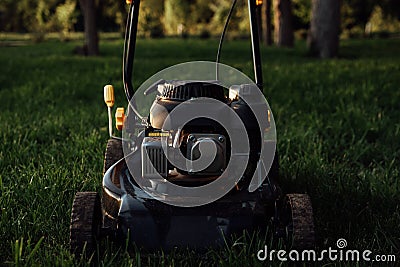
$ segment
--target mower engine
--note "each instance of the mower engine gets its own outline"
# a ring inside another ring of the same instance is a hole
[[[224,93],[224,87],[214,82],[184,81],[171,81],[158,85],[159,94],[151,107],[144,139],[141,146],[142,166],[142,177],[153,179],[160,176],[177,184],[196,182],[192,184],[197,186],[199,182],[209,182],[219,177],[225,170],[229,162],[231,147],[229,135],[223,126],[215,120],[202,117],[193,119],[180,128],[180,122],[167,123],[168,115],[181,103],[201,98],[206,98],[220,101],[231,108],[238,114],[245,126],[249,137],[250,147],[250,158],[254,160],[258,158],[261,140],[260,131],[254,115],[246,103],[237,97],[230,99]],[[187,160],[183,169],[173,165],[179,154],[183,155]],[[211,162],[207,167],[200,169],[196,168],[195,163],[200,157],[207,162]],[[238,96],[240,90],[246,90],[246,85],[230,88],[231,95]],[[254,166],[247,166],[249,173],[251,168],[255,171]]]

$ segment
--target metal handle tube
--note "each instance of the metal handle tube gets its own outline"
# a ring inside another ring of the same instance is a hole
[[[109,131],[109,136],[111,137],[113,136],[112,121],[113,123],[112,116],[112,112],[111,107],[108,107],[108,115],[109,125],[108,124]]]
[[[252,48],[253,60],[254,74],[255,82],[258,87],[262,92],[263,90],[263,79],[262,72],[261,57],[259,41],[259,33],[257,15],[257,11],[256,9],[258,8],[255,0],[248,0],[249,15],[250,23],[251,38]]]
[[[123,62],[123,80],[125,92],[127,97],[128,101],[130,101],[134,94],[134,89],[132,83],[133,66],[136,43],[137,28],[140,4],[140,0],[135,0],[131,5],[127,20],[126,30],[125,35],[124,49]]]

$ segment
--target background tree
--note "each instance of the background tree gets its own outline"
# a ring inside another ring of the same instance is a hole
[[[167,33],[174,35],[178,34],[183,35],[186,31],[185,27],[187,23],[190,11],[190,5],[189,1],[185,0],[165,0],[164,25]]]
[[[269,45],[267,46],[272,45],[273,41],[272,36],[272,4],[272,0],[264,0],[262,6],[262,16],[261,14],[262,20],[262,39],[264,43],[264,44]]]
[[[138,32],[139,36],[146,37],[162,37],[164,34],[164,28],[162,23],[164,12],[164,6],[161,0],[146,0],[141,3],[141,9],[139,13],[138,28]]]
[[[12,32],[16,32],[21,31],[21,18],[17,8],[17,6],[19,2],[12,0],[2,0],[0,3],[0,31]]]
[[[312,0],[312,6],[311,25],[309,37],[308,42],[309,49],[312,55],[318,56],[322,58],[329,58],[338,56],[339,45],[340,23],[340,1],[336,0]]]
[[[265,42],[270,43],[273,38],[270,38],[275,23],[276,42],[280,45],[291,45],[293,39],[292,32],[296,32],[296,37],[306,38],[311,22],[312,5],[314,4],[314,11],[312,32],[309,36],[309,43],[314,54],[318,55],[323,45],[317,41],[317,29],[323,27],[324,23],[331,23],[331,19],[341,22],[340,27],[334,25],[333,32],[340,33],[342,37],[375,36],[386,37],[399,32],[400,10],[399,0],[329,0],[325,1],[295,0],[264,0],[262,13],[263,17],[263,28],[262,35]],[[87,48],[98,53],[98,48],[91,49],[92,44],[98,44],[97,30],[92,31],[85,24],[95,25],[98,30],[110,32],[124,32],[128,8],[124,1],[101,0],[0,0],[0,32],[13,32],[30,33],[34,41],[44,40],[46,34],[50,32],[59,32],[61,39],[69,39],[69,31],[86,31],[85,35]],[[142,2],[141,17],[139,21],[139,36],[154,37],[164,34],[176,35],[179,28],[183,34],[198,35],[203,37],[216,36],[220,34],[226,19],[232,0],[207,1],[199,0],[147,0]],[[229,28],[228,38],[247,37],[249,33],[248,11],[246,1],[238,1]],[[319,8],[335,5],[334,9],[330,8],[325,9],[328,13],[322,15],[322,21],[317,24]],[[86,15],[85,5],[91,3],[94,8],[89,8],[88,11],[96,15]],[[340,19],[338,19],[338,6],[342,2],[340,9]],[[291,3],[291,12],[286,12],[287,8]],[[290,29],[284,25],[292,26],[292,30],[283,30]],[[336,42],[326,41],[332,45]],[[285,24],[291,18],[292,22]],[[95,23],[91,22],[93,17]],[[321,40],[327,39],[323,36]]]
[[[233,38],[237,37],[248,36],[250,24],[248,18],[247,1],[237,1],[235,9],[230,20],[228,29],[229,35],[227,36]],[[216,2],[210,2],[210,9],[212,10],[213,14],[212,18],[210,22],[210,27],[215,35],[219,35],[222,31],[227,17],[232,4],[232,0],[223,0]]]
[[[76,1],[74,0],[68,0],[64,2],[66,3],[59,4],[55,9],[55,11],[49,22],[49,27],[51,31],[59,32],[61,41],[62,40],[67,40],[69,37],[69,33],[73,30],[73,26],[76,21],[76,13],[75,15]]]
[[[303,39],[307,39],[307,34],[310,28],[311,2],[310,0],[292,0],[293,25],[293,29],[296,33],[296,37]]]
[[[385,38],[389,37],[391,32],[395,32],[399,33],[400,31],[400,21],[391,15],[384,11],[382,7],[379,5],[377,5],[372,12],[371,16],[367,24],[366,29],[366,33],[368,36],[372,35]]]
[[[189,19],[189,23],[191,27],[190,32],[194,34],[197,34],[204,38],[210,37],[211,34],[210,23],[212,19],[214,14],[211,8],[210,7],[210,2],[208,1],[200,0],[196,0],[191,6],[190,14]]]
[[[84,19],[84,26],[85,44],[85,48],[88,56],[93,56],[99,54],[99,43],[98,32],[96,22],[96,6],[94,0],[79,0],[80,6],[83,13]]]
[[[23,0],[17,1],[9,0],[5,0],[0,3],[0,31],[13,32],[27,32],[31,33],[34,41],[39,41],[44,40],[46,34],[50,32],[59,32],[62,41],[68,38],[68,33],[73,30],[74,25],[76,22],[76,14],[75,10],[76,4],[76,0]]]
[[[349,0],[343,2],[341,9],[341,28],[351,36],[353,32],[359,32],[365,36],[366,34],[366,26],[370,19],[373,10],[375,5],[377,4],[377,0]]]
[[[279,46],[283,46],[292,47],[294,43],[294,39],[292,19],[292,9],[290,0],[274,0],[274,17],[275,35],[275,39],[274,37],[275,43]]]
[[[101,0],[103,1],[98,1],[97,8],[97,27],[103,31],[112,32],[118,32],[124,33],[125,29],[126,20],[128,12],[128,6],[125,1],[105,0]],[[148,2],[147,0],[141,2],[141,6]]]

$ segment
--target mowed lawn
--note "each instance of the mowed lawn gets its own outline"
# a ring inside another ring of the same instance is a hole
[[[265,86],[264,91],[276,120],[280,160],[281,184],[285,192],[307,192],[311,197],[315,213],[319,250],[336,246],[336,239],[346,238],[349,248],[362,250],[369,249],[376,254],[396,254],[400,262],[400,127],[400,39],[342,41],[339,59],[320,60],[307,57],[305,43],[299,42],[294,49],[262,48]],[[63,43],[53,40],[38,44],[2,40],[0,48],[0,264],[9,263],[48,265],[60,264],[73,265],[73,259],[68,251],[70,214],[73,197],[77,191],[101,190],[103,156],[107,138],[107,113],[103,98],[103,86],[110,83],[115,85],[117,106],[127,106],[122,87],[121,62],[123,41],[118,38],[101,40],[101,56],[92,59],[72,54],[72,49],[81,43],[77,41]],[[214,60],[216,56],[217,40],[186,39],[138,40],[134,83],[136,87],[159,70],[177,63],[195,60]],[[257,265],[256,253],[267,240],[259,240],[260,247],[238,243],[235,248],[216,251],[205,262],[222,265],[240,264]],[[125,252],[114,256],[110,250],[102,260],[104,264],[130,264],[173,265],[201,263],[193,260],[193,253],[189,252],[183,257],[176,258],[172,255],[164,257],[136,256],[132,263]],[[237,68],[252,77],[250,42],[242,40],[226,42],[221,61]]]

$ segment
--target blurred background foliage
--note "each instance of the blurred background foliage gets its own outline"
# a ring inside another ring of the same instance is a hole
[[[190,0],[147,0],[142,2],[139,23],[139,33],[140,37],[186,36],[190,35],[194,36],[207,37],[218,35],[221,31],[232,1],[228,0],[212,1]],[[31,33],[35,41],[42,41],[48,33],[58,32],[61,40],[68,40],[70,32],[83,31],[83,16],[77,0],[1,0],[0,5],[0,32],[12,32]],[[400,32],[400,0],[343,0],[341,8],[341,21],[342,37],[365,37],[377,35],[381,37]],[[96,0],[97,25],[100,31],[107,32],[123,31],[127,13],[126,1]],[[293,25],[297,38],[306,38],[310,23],[311,0],[292,0]],[[230,37],[235,38],[248,36],[247,1],[238,1],[235,14],[230,25]]]

